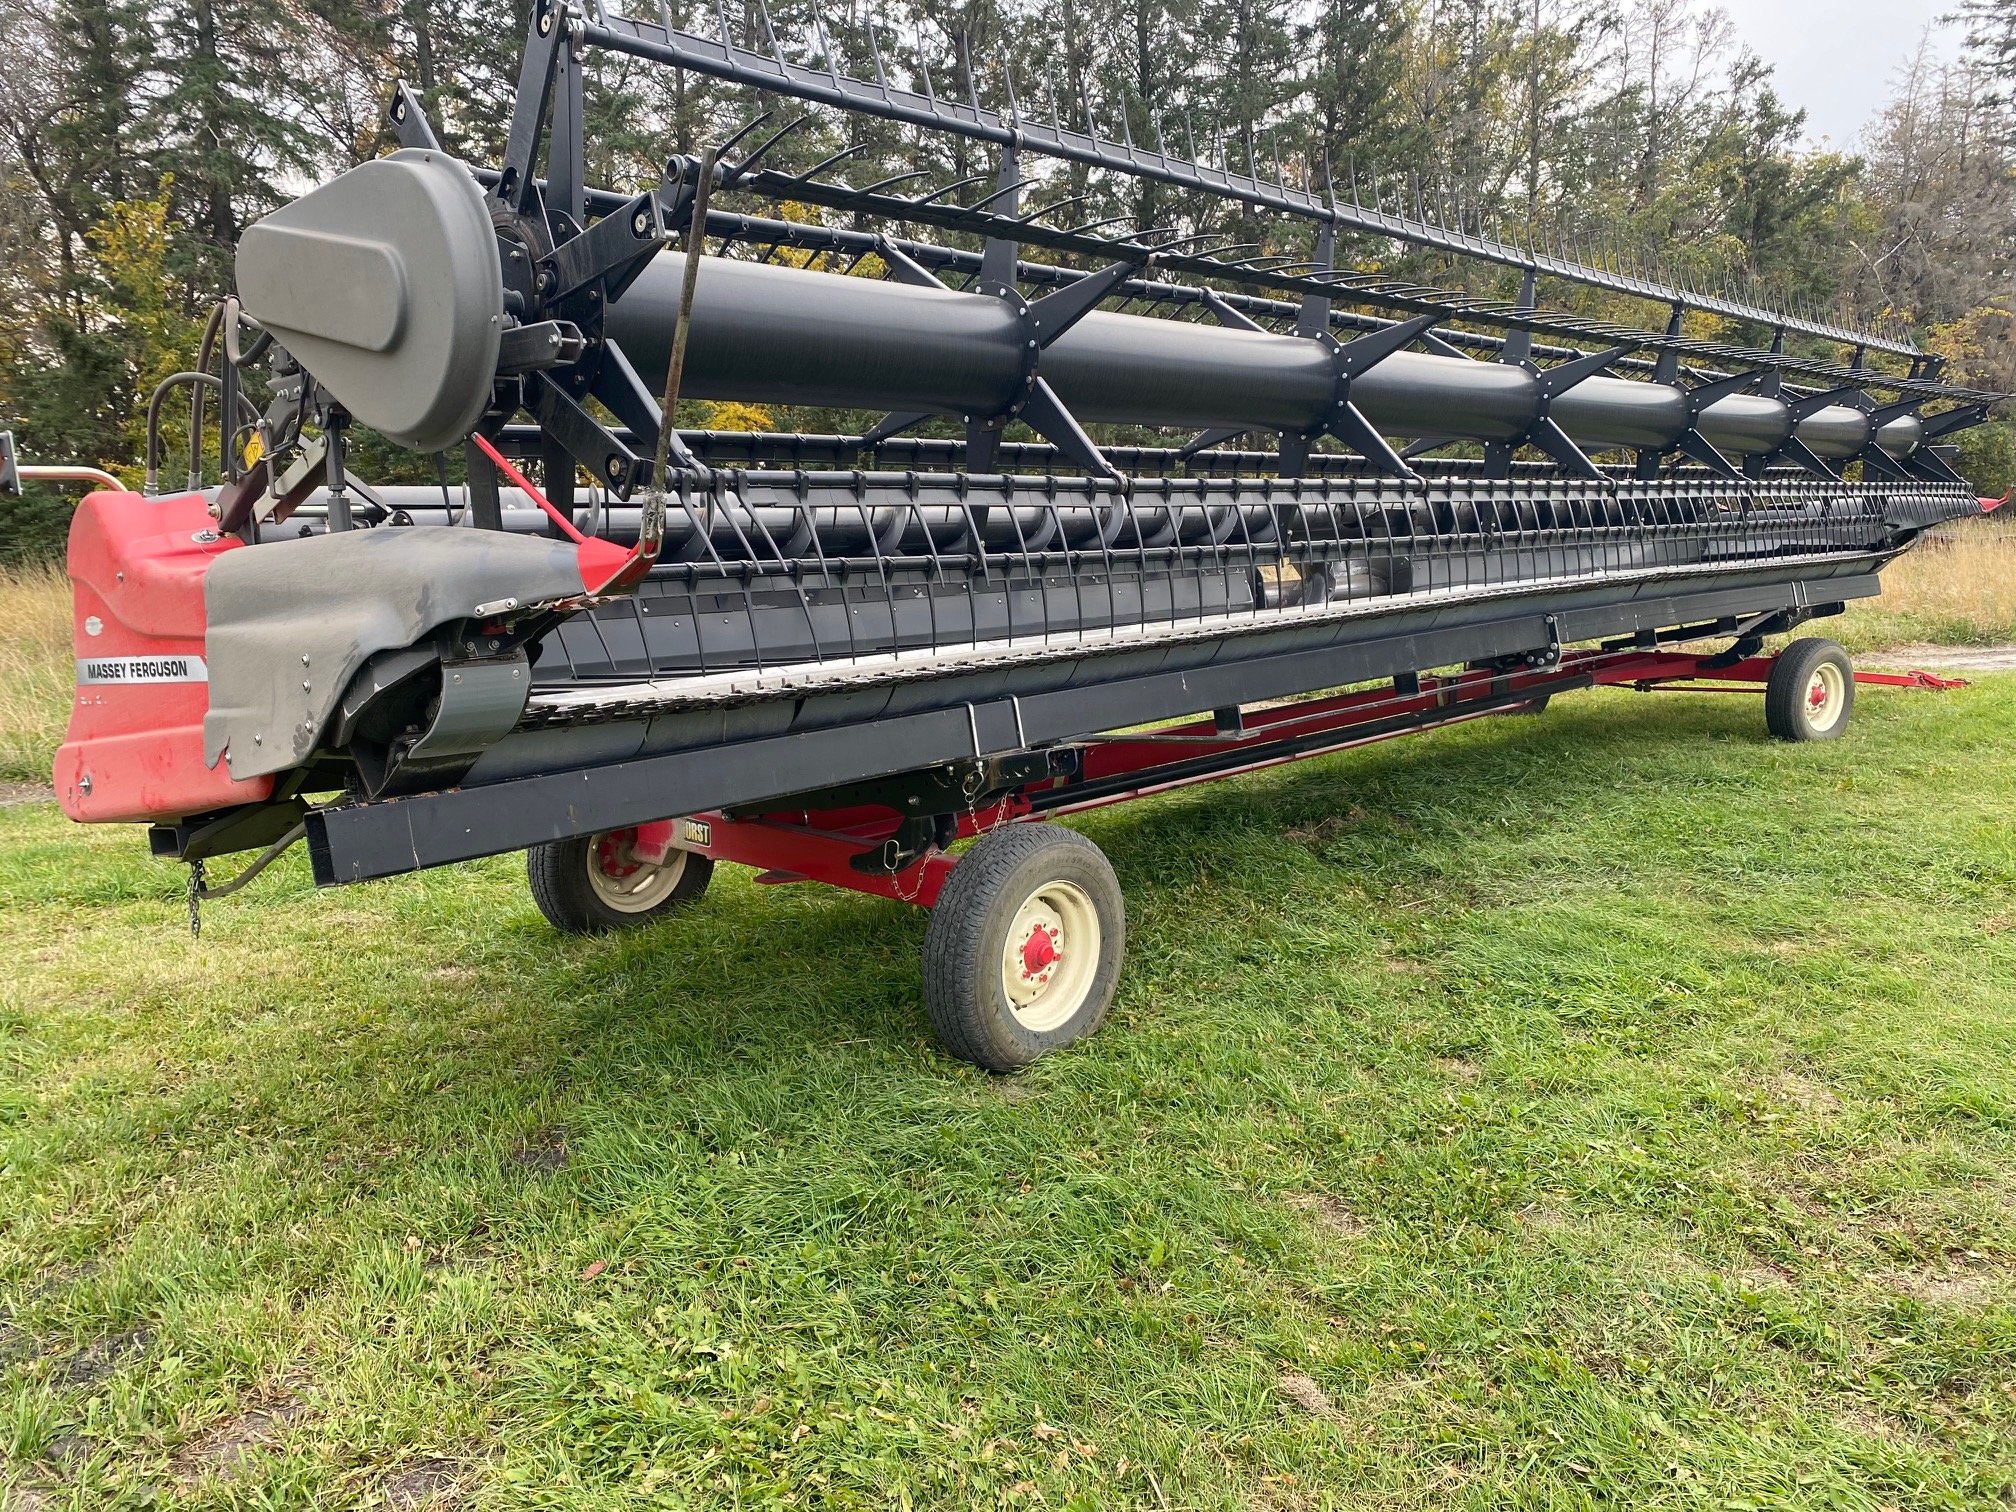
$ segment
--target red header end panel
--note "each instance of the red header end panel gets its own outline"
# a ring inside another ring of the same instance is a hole
[[[69,536],[68,572],[72,581],[77,690],[66,739],[56,756],[54,782],[61,806],[74,821],[103,822],[164,820],[267,798],[273,778],[233,781],[221,761],[214,771],[204,765],[202,724],[208,705],[203,581],[211,560],[243,543],[218,534],[200,496],[148,499],[132,493],[94,492],[79,504]]]

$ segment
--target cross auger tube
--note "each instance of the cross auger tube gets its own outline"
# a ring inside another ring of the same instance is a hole
[[[1450,723],[1535,709],[1577,688],[1713,685],[1761,691],[1770,733],[1794,741],[1839,737],[1859,683],[1883,682],[1819,638],[1764,656],[1767,641],[1879,591],[1881,569],[1929,529],[1988,510],[1954,468],[1949,438],[1987,419],[2005,396],[1951,384],[1906,335],[1793,315],[1434,216],[1353,170],[1243,171],[1028,113],[1002,80],[1000,109],[892,78],[871,27],[875,80],[793,62],[774,46],[537,0],[503,159],[472,165],[445,151],[410,89],[388,97],[397,150],[339,175],[248,228],[197,365],[154,396],[145,490],[89,493],[71,529],[79,692],[55,780],[71,818],[148,824],[155,854],[191,863],[190,916],[304,838],[319,884],[351,883],[523,848],[534,900],[562,930],[628,928],[693,904],[722,860],[930,906],[924,1000],[949,1051],[1008,1071],[1095,1028],[1113,997],[1125,944],[1124,901],[1104,857],[1048,817]],[[986,173],[946,183],[845,150],[804,171],[778,166],[797,123],[767,115],[631,194],[585,183],[582,59],[597,49],[707,74],[836,119],[860,116],[992,154]],[[1073,217],[1062,171],[1163,184],[1196,204],[1176,226]],[[845,433],[667,430],[680,397],[858,415]],[[1511,300],[1356,270],[1350,249],[1417,248],[1520,287]],[[418,454],[461,454],[467,481],[390,485],[359,476],[349,432],[359,424]],[[178,384],[193,389],[188,488],[160,490],[159,409]],[[1577,285],[1646,324],[1544,308],[1541,291]],[[1227,204],[1297,255],[1270,254],[1208,229]],[[219,484],[203,485],[207,394],[217,397]],[[207,861],[257,853],[236,883],[207,886]],[[0,445],[0,490],[33,474]]]

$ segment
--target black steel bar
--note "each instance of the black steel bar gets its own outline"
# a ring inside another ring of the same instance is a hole
[[[1772,454],[1793,434],[1821,456],[1854,457],[1878,437],[1886,452],[1905,455],[1918,445],[1921,423],[1905,416],[1880,434],[1862,409],[1836,405],[1796,420],[1780,399],[1591,376],[1545,400],[1541,377],[1522,367],[1392,351],[1392,343],[1422,334],[1429,317],[1386,327],[1335,349],[1300,338],[1103,312],[1086,313],[1041,353],[1041,376],[1077,420],[1199,429],[1224,425],[1308,437],[1327,430],[1399,473],[1405,471],[1384,445],[1385,436],[1458,435],[1482,442],[1518,444],[1546,417],[1585,451],[1631,448],[1655,454],[1710,445],[1715,453]],[[880,409],[898,417],[951,414],[973,425],[1012,414],[1030,393],[1036,338],[1006,298],[717,259],[693,314],[689,382],[696,397]],[[671,252],[656,258],[607,314],[607,328],[647,378],[663,371],[683,259]],[[1365,371],[1353,371],[1360,351],[1380,359]]]
[[[1402,285],[1356,274],[1338,274],[1331,280],[1313,277],[1295,280],[1287,290],[1302,299],[1341,291],[1371,303],[1441,313],[1448,319],[1489,321],[1507,329],[1610,342],[1623,338],[1661,354],[1656,361],[1625,357],[1614,366],[1673,383],[1683,355],[1747,367],[1765,366],[1829,381],[1829,403],[1871,387],[1956,403],[1994,406],[2007,396],[1935,382],[1928,374],[1894,375],[1787,354],[1679,336],[1677,321],[1662,334],[1576,318],[1557,322],[1544,311],[1519,318],[1503,303],[1471,300],[1457,292]],[[859,231],[756,216],[711,208],[708,234],[727,239],[774,238],[776,244],[807,250],[875,251],[884,240],[926,265],[961,272],[978,271],[981,255],[935,244]],[[1139,278],[1122,287],[1129,296],[1188,305],[1215,294],[1239,310],[1293,317],[1300,303]],[[1086,227],[1062,234],[1015,223],[1020,240],[1108,259],[1125,245],[1104,240],[1070,241]],[[1439,326],[1433,338],[1481,353],[1501,353],[1510,338]],[[1088,275],[1081,271],[1023,259],[1017,266],[1018,281],[1067,284]],[[633,203],[632,197],[591,188],[586,197],[591,213],[605,217]],[[1336,329],[1373,330],[1392,323],[1374,316],[1333,310],[1329,322]],[[1537,359],[1571,359],[1585,355],[1585,348],[1534,344],[1530,350]],[[1161,256],[1162,267],[1214,276],[1197,262]],[[496,183],[496,170],[472,167],[471,172],[486,187]],[[987,180],[983,174],[949,185],[938,195]],[[916,211],[938,196],[893,203]],[[859,191],[835,189],[835,193],[858,197]],[[980,235],[992,224],[981,217]]]
[[[1701,294],[1662,283],[1543,254],[1494,239],[1452,233],[1425,220],[1329,202],[1312,193],[1165,156],[1148,161],[1116,142],[1019,117],[1012,122],[976,104],[949,110],[930,95],[864,81],[746,52],[724,39],[709,39],[620,16],[585,28],[585,42],[592,45],[821,104],[1215,194],[1269,210],[1602,289],[1835,342],[1908,357],[1921,355],[1915,344],[1821,321],[1787,317],[1745,302]]]

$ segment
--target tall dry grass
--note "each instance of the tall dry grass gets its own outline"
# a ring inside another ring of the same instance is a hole
[[[1988,645],[2016,641],[2016,519],[2005,521],[1991,517],[1935,532],[1883,572],[1881,598],[1852,604],[1846,616],[1817,628],[1856,649],[1875,649],[1909,643]]]
[[[74,689],[70,587],[61,569],[53,565],[11,567],[0,572],[0,781],[48,783],[55,749],[66,727]]]

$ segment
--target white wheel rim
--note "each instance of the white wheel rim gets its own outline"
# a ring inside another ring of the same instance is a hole
[[[1001,985],[1013,1017],[1022,1028],[1037,1033],[1050,1032],[1069,1022],[1083,1007],[1097,975],[1102,935],[1097,910],[1088,894],[1074,883],[1058,880],[1040,885],[1021,903],[1008,930],[1000,963]]]
[[[1817,666],[1809,679],[1805,694],[1805,715],[1810,728],[1819,734],[1832,730],[1839,722],[1846,708],[1846,680],[1839,666],[1832,662],[1824,662]]]
[[[634,828],[593,835],[587,848],[586,869],[589,882],[598,900],[616,912],[628,914],[645,913],[658,906],[669,896],[682,877],[688,854],[680,849],[671,849],[662,865],[640,860],[633,851],[636,833]]]

